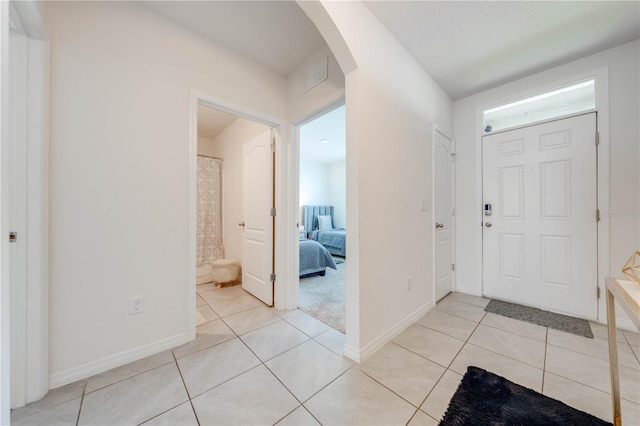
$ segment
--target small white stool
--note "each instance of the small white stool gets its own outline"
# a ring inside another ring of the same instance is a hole
[[[213,273],[213,278],[216,283],[218,287],[222,287],[222,283],[228,282],[232,282],[234,286],[237,282],[240,270],[240,265],[238,261],[230,259],[220,259],[216,260],[212,263]]]

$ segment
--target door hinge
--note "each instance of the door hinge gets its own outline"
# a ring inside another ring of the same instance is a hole
[[[451,153],[451,160],[452,162],[455,161],[456,155],[456,153]]]
[[[600,221],[600,211],[598,208],[596,211],[596,220],[599,221]]]
[[[271,282],[275,282],[276,280],[276,275],[275,273],[271,273],[270,276],[270,280]]]
[[[600,299],[601,297],[601,290],[599,286],[597,288],[597,299]]]
[[[455,265],[456,264],[452,263],[452,271],[455,271]]]
[[[271,146],[271,151],[275,153],[276,147],[275,137],[272,141]]]
[[[595,135],[595,142],[596,146],[599,145],[600,141],[600,137],[599,132],[596,132]]]
[[[452,212],[451,216],[455,216],[455,208],[452,208]]]
[[[9,232],[9,242],[12,243],[17,242],[17,232]]]
[[[271,209],[270,210],[270,216],[272,217],[276,217],[276,210],[277,209],[273,208]]]

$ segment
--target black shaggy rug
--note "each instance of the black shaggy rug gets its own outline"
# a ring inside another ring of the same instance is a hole
[[[586,426],[611,424],[589,414],[571,407],[561,402],[519,385],[478,367],[470,366],[451,400],[448,409],[439,425],[444,426],[479,425],[538,425],[543,426],[564,425],[575,425]]]

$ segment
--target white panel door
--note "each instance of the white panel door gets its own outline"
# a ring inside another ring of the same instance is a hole
[[[487,296],[587,318],[597,318],[597,248],[596,147],[595,143],[596,115],[592,113],[483,137],[483,293]],[[486,214],[491,203],[491,215]]]
[[[434,160],[435,164],[434,179],[434,218],[435,226],[434,237],[435,245],[434,252],[435,266],[434,270],[435,278],[435,298],[436,302],[452,291],[452,216],[453,212],[452,193],[452,141],[436,131],[434,138]]]
[[[243,242],[242,287],[269,306],[273,306],[273,283],[270,276],[273,271],[273,239],[274,219],[270,214],[274,204],[273,195],[273,173],[272,130],[268,130],[243,145],[243,219],[241,223],[244,229],[243,236]]]

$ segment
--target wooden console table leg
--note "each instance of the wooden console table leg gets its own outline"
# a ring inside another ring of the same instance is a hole
[[[615,313],[615,300],[613,295],[607,288],[606,295],[607,321],[608,329],[609,353],[611,386],[612,396],[613,424],[616,426],[622,425],[621,416],[619,381],[618,362],[617,347],[616,330]]]

